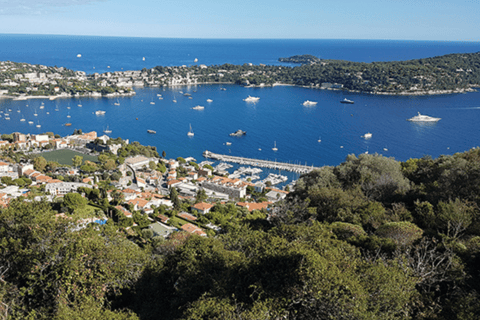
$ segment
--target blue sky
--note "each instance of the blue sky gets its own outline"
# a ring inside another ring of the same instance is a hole
[[[47,34],[185,38],[285,38],[328,39],[377,39],[412,40],[480,41],[479,21],[480,13],[480,0],[362,0],[295,0],[221,0],[156,0],[0,0],[0,33]]]

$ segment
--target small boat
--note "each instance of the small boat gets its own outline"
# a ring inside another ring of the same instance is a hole
[[[161,94],[157,94],[158,98],[159,97],[163,96]]]
[[[321,137],[318,138],[320,139],[316,140],[320,143],[321,141]]]
[[[41,128],[41,126],[38,121],[38,124],[36,126],[37,128]]]
[[[145,57],[144,58],[143,56],[142,61],[145,61]]]
[[[237,137],[241,136],[246,135],[246,131],[244,131],[240,129],[236,131],[236,132],[228,134],[231,136],[237,136]]]
[[[248,102],[256,102],[261,98],[257,97],[248,96],[247,98],[243,99],[243,101]]]
[[[5,117],[4,119],[6,120],[10,120],[10,117]]]
[[[214,100],[210,99],[205,100],[209,103],[214,102],[212,101]]]
[[[230,146],[232,143],[230,142],[226,142],[226,145]]]
[[[70,105],[69,107],[68,105],[67,109],[71,109]]]
[[[69,114],[68,113],[67,118],[71,118],[71,115]]]
[[[349,104],[354,104],[354,101],[350,100],[346,98],[343,99],[345,100],[341,100],[340,103]]]
[[[119,106],[120,104],[118,99],[116,100],[118,101],[114,103],[114,105]]]
[[[192,108],[194,110],[202,110],[206,107],[198,105]]]
[[[220,88],[221,91],[226,91],[226,88],[222,88],[224,87]]]
[[[70,123],[65,123],[65,127],[66,125],[67,127],[73,125]]]
[[[163,100],[163,97],[159,97],[159,100]]]
[[[406,120],[413,122],[436,122],[440,120],[442,119],[440,118],[431,117],[426,115],[421,115],[419,111],[418,114],[418,115],[408,119]]]
[[[44,105],[42,105],[38,108],[40,109],[44,109]]]
[[[372,138],[372,133],[366,133],[362,136],[364,139],[368,139]]]
[[[47,115],[51,113],[47,112],[46,112]]]
[[[194,63],[198,62],[198,59],[196,57],[194,60]]]
[[[177,100],[175,99],[171,100],[175,103],[177,103]]]
[[[56,98],[56,96],[51,96],[50,95],[49,100],[55,100]]]
[[[303,102],[303,106],[312,106],[317,105],[318,102],[317,102],[306,100],[307,101]]]
[[[156,134],[156,131],[154,130],[148,129],[147,132],[151,134]]]
[[[83,56],[81,54],[77,54],[77,58],[81,58]]]
[[[35,111],[37,110],[33,111],[36,112],[33,114],[35,117],[38,116],[37,112]]]
[[[179,91],[180,94],[183,94],[183,91]]]
[[[94,112],[96,113],[94,114],[99,115],[103,115],[107,112],[102,110],[98,110]]]
[[[155,102],[153,101],[150,102],[151,105],[155,105]]]
[[[20,120],[21,122],[25,122],[27,120],[25,118],[21,118]]]
[[[81,107],[82,107],[82,104],[79,104],[76,106]]]
[[[192,99],[194,98],[190,96],[189,98],[188,96],[188,99]]]
[[[109,129],[108,124],[107,127],[105,130],[102,131],[107,134],[113,133],[111,132],[113,131]]]
[[[28,124],[32,125],[34,122],[32,121],[28,121]]]
[[[278,151],[278,148],[276,146],[276,140],[274,143],[274,147],[271,149],[274,151]]]
[[[192,95],[189,93],[184,93],[184,96],[190,97]]]
[[[188,133],[186,134],[189,136],[194,136],[194,133],[192,129],[191,124],[190,125],[190,129]]]

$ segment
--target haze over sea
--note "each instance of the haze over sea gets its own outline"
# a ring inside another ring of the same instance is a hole
[[[15,101],[0,99],[0,109],[10,114],[10,121],[0,117],[0,131],[7,134],[16,131],[28,133],[53,132],[62,135],[71,134],[75,128],[85,131],[96,130],[100,135],[107,126],[112,130],[111,136],[156,146],[160,152],[165,149],[167,157],[192,156],[201,162],[203,150],[240,156],[289,162],[305,163],[316,166],[339,165],[348,154],[373,153],[377,152],[401,161],[426,155],[434,157],[464,151],[479,145],[480,93],[425,96],[383,96],[293,87],[246,88],[233,85],[201,85],[188,87],[136,88],[137,96],[119,99],[120,105],[115,107],[113,99],[72,99]],[[64,67],[89,73],[128,70],[137,70],[158,66],[192,65],[196,57],[199,64],[211,65],[252,63],[281,65],[277,58],[301,54],[311,54],[324,59],[338,59],[363,62],[405,60],[429,57],[453,53],[480,52],[480,42],[397,41],[363,40],[238,40],[138,38],[72,36],[0,35],[0,61],[6,60]],[[423,124],[408,122],[418,112],[443,119],[437,123]],[[241,138],[228,137],[239,128],[248,132]],[[242,101],[249,95],[261,98],[254,104]],[[315,107],[305,107],[301,104],[306,100],[319,101]],[[356,102],[352,105],[339,104],[345,97]],[[94,110],[106,110],[105,116],[94,116]],[[187,137],[190,123],[195,133],[194,138]],[[360,137],[369,131],[373,137],[367,140]],[[179,91],[191,93],[193,100],[183,96]],[[190,109],[197,105],[206,106],[200,111]],[[147,134],[147,129],[156,130],[156,135]],[[275,141],[278,152],[271,151]],[[62,126],[71,121],[72,127]],[[46,108],[39,109],[43,101]],[[163,101],[156,95],[161,93]],[[27,121],[19,122],[23,116]],[[39,123],[41,128],[34,127]]]

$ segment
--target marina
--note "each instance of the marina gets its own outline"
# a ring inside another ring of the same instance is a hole
[[[281,162],[265,160],[232,156],[213,153],[207,150],[203,152],[203,156],[208,159],[213,159],[228,162],[236,163],[244,165],[248,165],[256,167],[264,167],[277,170],[281,170],[294,172],[299,173],[308,173],[317,168],[313,166],[310,166],[298,164],[294,164]]]

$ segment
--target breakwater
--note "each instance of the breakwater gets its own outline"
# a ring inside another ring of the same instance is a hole
[[[257,159],[240,157],[218,154],[217,154],[207,150],[203,152],[203,157],[228,162],[238,163],[244,165],[248,165],[258,167],[264,167],[268,168],[294,172],[301,173],[307,173],[317,168],[317,167],[298,164],[293,164],[289,163]]]

